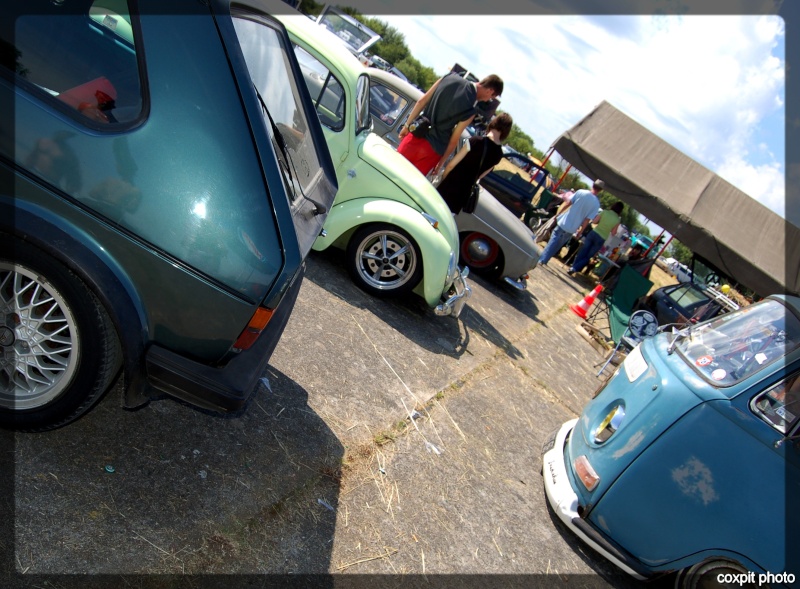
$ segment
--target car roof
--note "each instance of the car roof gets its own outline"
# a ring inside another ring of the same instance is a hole
[[[400,93],[417,102],[422,97],[424,93],[410,83],[403,80],[390,72],[385,71],[378,68],[368,67],[367,70],[371,78],[375,79],[396,90]]]
[[[282,7],[281,12],[276,12],[275,16],[282,22],[291,36],[300,39],[306,44],[317,49],[333,66],[343,74],[356,78],[366,70],[362,63],[334,35],[323,26],[317,24],[298,12],[288,13],[286,8]]]

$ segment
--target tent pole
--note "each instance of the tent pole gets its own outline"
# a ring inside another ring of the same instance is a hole
[[[555,185],[552,190],[554,192],[561,184],[566,177],[569,171],[572,167],[572,164],[568,164],[568,165],[561,177]]]

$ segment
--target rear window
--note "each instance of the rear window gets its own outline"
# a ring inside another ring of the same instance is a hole
[[[674,303],[688,311],[693,310],[701,305],[709,303],[710,299],[700,290],[688,283],[676,288],[667,293],[667,297]]]
[[[276,131],[280,134],[286,147],[286,158],[279,145],[274,146],[277,156],[291,183],[300,183],[299,191],[296,186],[287,187],[287,191],[295,201],[302,192],[310,193],[322,176],[321,166],[300,99],[299,88],[291,70],[287,48],[283,47],[278,31],[267,22],[250,15],[237,15],[233,21],[237,35],[249,73],[262,104],[262,111],[267,127],[274,122]]]
[[[15,74],[18,83],[58,108],[72,115],[79,121],[93,127],[131,123],[141,115],[143,102],[134,28],[127,0],[98,0],[90,5],[87,13],[77,13],[70,2],[36,3],[36,14],[24,14],[23,3],[9,3],[4,12],[16,10],[17,14],[3,19],[0,31],[2,67]]]

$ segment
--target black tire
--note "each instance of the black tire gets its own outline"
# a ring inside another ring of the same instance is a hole
[[[0,427],[23,431],[45,431],[66,425],[84,414],[97,402],[113,380],[121,365],[121,351],[116,332],[104,307],[86,284],[60,262],[29,244],[15,239],[1,238],[0,246],[0,318],[5,317],[5,322],[0,325]]]
[[[423,274],[422,257],[419,248],[412,238],[403,230],[393,225],[378,223],[363,226],[356,230],[349,241],[347,249],[347,267],[353,281],[365,292],[378,297],[397,297],[411,292],[421,280]]]
[[[718,582],[718,576],[727,574],[736,575],[742,575],[748,572],[746,568],[734,561],[722,558],[707,560],[681,570],[675,575],[675,589],[734,588],[739,589],[758,586],[755,580],[751,583],[734,583],[726,584]]]
[[[460,235],[460,263],[467,265],[474,272],[488,279],[495,280],[501,276],[504,265],[503,251],[495,240],[479,232],[469,232]]]

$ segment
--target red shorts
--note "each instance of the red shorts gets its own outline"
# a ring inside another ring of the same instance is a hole
[[[421,139],[416,137],[409,132],[401,141],[397,151],[408,159],[423,175],[427,175],[441,159],[441,155],[437,153],[426,139]]]

